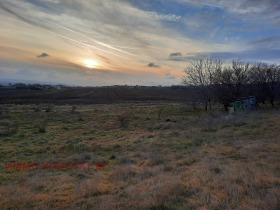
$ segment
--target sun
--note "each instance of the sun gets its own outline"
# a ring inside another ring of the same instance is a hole
[[[98,64],[96,60],[88,59],[84,59],[83,61],[84,65],[88,68],[95,68]]]

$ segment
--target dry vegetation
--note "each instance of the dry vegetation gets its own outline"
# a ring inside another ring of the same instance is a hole
[[[127,105],[123,104],[107,105],[54,106],[49,110],[50,104],[44,105],[2,105],[0,119],[0,209],[69,209],[113,209],[117,210],[136,209],[162,210],[169,209],[280,209],[280,164],[279,110],[260,110],[250,113],[240,113],[232,116],[216,111],[205,113],[182,104],[165,104],[157,105],[139,104]],[[87,162],[108,161],[108,165],[101,171],[47,171],[43,170],[31,171],[7,171],[4,164],[11,161],[20,162],[44,162],[48,161],[65,162]]]

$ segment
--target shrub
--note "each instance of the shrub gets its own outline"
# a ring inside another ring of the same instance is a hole
[[[45,112],[51,112],[53,109],[53,105],[52,107],[51,103],[48,103],[48,106]]]
[[[84,121],[84,120],[81,114],[79,114],[78,119],[78,121]]]
[[[161,118],[161,116],[163,109],[162,107],[159,107],[157,111],[158,120],[162,119]]]
[[[128,125],[128,114],[127,113],[123,113],[117,116],[117,117],[120,127],[121,128],[129,126]]]
[[[37,106],[34,108],[34,112],[40,112],[40,110],[39,106]]]
[[[71,111],[72,113],[76,111],[75,110],[78,108],[76,106],[72,106],[72,110]]]
[[[41,133],[46,133],[47,124],[48,123],[44,120],[40,122],[38,126],[38,131]]]

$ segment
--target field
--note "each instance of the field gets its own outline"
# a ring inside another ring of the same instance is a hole
[[[279,130],[280,114],[278,109],[262,109],[248,113],[225,114],[219,109],[206,113],[200,110],[193,110],[191,106],[181,103],[162,102],[158,103],[133,103],[82,105],[55,105],[51,104],[15,105],[1,105],[0,130],[0,209],[8,210],[35,209],[96,209],[105,210],[148,209],[153,210],[180,209],[280,209],[280,143]],[[5,163],[14,162],[88,162],[95,163],[105,161],[109,163],[101,170],[8,170]]]

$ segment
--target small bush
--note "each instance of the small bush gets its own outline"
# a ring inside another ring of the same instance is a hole
[[[41,133],[46,133],[47,124],[48,123],[44,120],[40,122],[38,126],[38,131]]]
[[[157,111],[158,120],[162,119],[161,118],[161,116],[163,109],[162,107],[159,107]]]
[[[47,108],[45,112],[51,112],[53,109],[53,105],[52,107],[51,103],[49,103]]]
[[[84,120],[81,114],[79,114],[78,121],[84,121]]]
[[[75,110],[78,108],[76,106],[72,106],[72,110],[71,111],[72,113],[76,111]]]
[[[34,109],[34,112],[40,112],[40,109],[37,105]]]
[[[119,121],[120,128],[127,127],[128,125],[128,120],[129,122],[128,117],[129,117],[127,113],[123,113],[117,116],[118,123]]]

